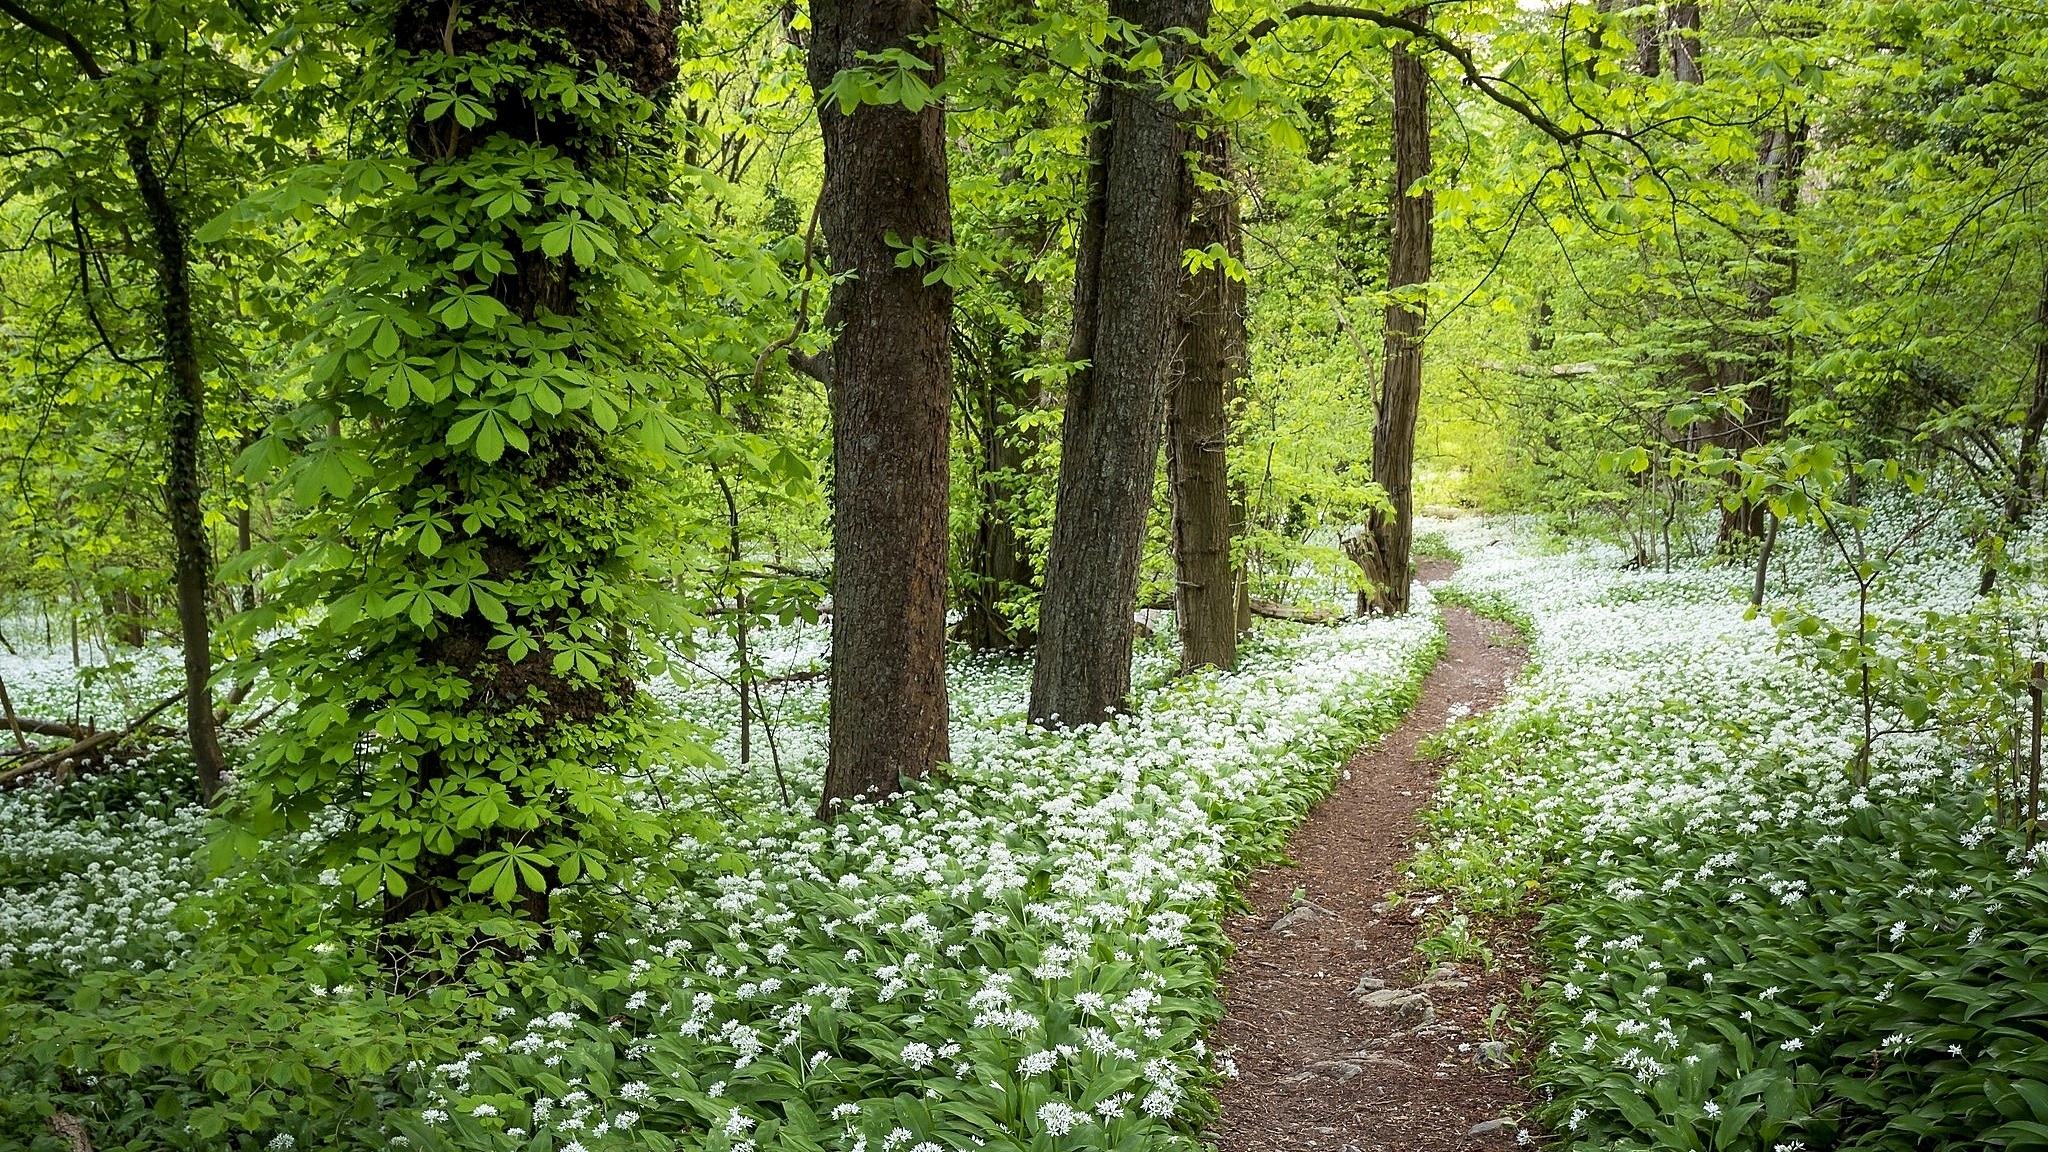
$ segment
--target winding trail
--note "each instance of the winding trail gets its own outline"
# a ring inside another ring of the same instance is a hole
[[[1386,905],[1417,833],[1416,814],[1431,800],[1442,762],[1417,758],[1419,743],[1454,719],[1493,707],[1525,657],[1509,627],[1446,604],[1447,651],[1423,684],[1419,701],[1396,730],[1350,759],[1345,776],[1289,840],[1290,865],[1262,869],[1246,886],[1253,912],[1232,917],[1226,927],[1237,946],[1225,976],[1226,1016],[1216,1036],[1234,1055],[1241,1076],[1221,1089],[1221,1117],[1210,1133],[1222,1152],[1426,1152],[1513,1147],[1525,1092],[1491,1040],[1488,1016],[1498,1004],[1519,1015],[1522,980],[1535,971],[1521,932],[1494,933],[1495,971],[1471,962],[1426,974],[1414,947],[1423,927],[1411,914],[1426,904]],[[1449,564],[1424,564],[1425,581],[1448,576]]]

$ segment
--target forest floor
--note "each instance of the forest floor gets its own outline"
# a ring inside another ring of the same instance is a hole
[[[1426,1152],[1512,1146],[1526,1095],[1499,1031],[1535,970],[1523,933],[1493,934],[1491,964],[1427,963],[1418,951],[1427,903],[1391,901],[1417,833],[1417,812],[1430,803],[1444,760],[1432,755],[1426,740],[1451,722],[1486,711],[1499,701],[1527,655],[1510,627],[1455,605],[1443,605],[1448,647],[1401,726],[1352,757],[1334,790],[1294,833],[1287,847],[1291,864],[1261,869],[1246,884],[1252,911],[1232,917],[1226,927],[1236,946],[1225,980],[1227,1014],[1217,1038],[1233,1052],[1239,1075],[1221,1091],[1222,1116],[1212,1133],[1222,1152]],[[1425,582],[1447,578],[1451,564],[1424,562]]]

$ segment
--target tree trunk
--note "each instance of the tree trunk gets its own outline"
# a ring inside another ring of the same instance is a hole
[[[1062,431],[1062,453],[1029,711],[1032,721],[1073,725],[1101,721],[1123,705],[1129,692],[1135,599],[1158,452],[1161,411],[1191,189],[1182,157],[1189,140],[1182,113],[1163,100],[1157,75],[1133,74],[1112,65],[1091,107],[1090,173],[1075,275],[1074,332],[1069,359],[1086,363],[1071,376]],[[1209,0],[1112,0],[1111,14],[1154,36],[1176,26],[1206,33]],[[1171,71],[1186,56],[1182,40],[1161,36],[1162,71]]]
[[[950,246],[952,227],[942,105],[934,101],[914,113],[896,105],[862,105],[847,115],[829,100],[819,109],[826,161],[821,216],[835,273],[851,275],[836,287],[830,313],[840,329],[833,348],[835,570],[828,765],[820,814],[826,817],[849,799],[886,797],[950,757],[944,640],[948,563],[952,292],[944,283],[924,284],[925,267],[898,267],[890,237]],[[907,50],[933,65],[923,79],[936,85],[944,76],[938,48],[915,43],[936,26],[936,8],[925,0],[815,0],[807,70],[814,89],[823,92],[839,71],[863,65],[865,54]]]
[[[1020,495],[1022,471],[1027,462],[1014,414],[1036,405],[1038,387],[1022,378],[1022,363],[1000,354],[976,389],[980,434],[977,485],[981,504],[967,566],[968,572],[959,635],[975,651],[1021,651],[1029,648],[1036,636],[1004,610],[1001,602],[1019,589],[1028,588],[1033,578],[1032,563],[1012,515]]]
[[[410,481],[405,506],[433,506],[460,524],[454,511],[471,501],[506,500],[530,513],[461,529],[445,547],[474,547],[489,579],[512,587],[510,619],[491,620],[476,602],[434,631],[403,636],[396,645],[417,647],[417,659],[428,668],[455,671],[467,684],[462,709],[469,732],[424,746],[407,786],[428,795],[467,767],[482,733],[499,756],[511,749],[535,767],[559,760],[596,766],[631,755],[621,745],[638,701],[626,631],[593,600],[581,597],[621,561],[600,524],[645,513],[634,497],[641,484],[593,423],[532,424],[529,449],[486,461],[465,452],[433,459]],[[566,0],[542,5],[505,0],[404,0],[392,28],[397,48],[412,55],[477,59],[508,41],[544,59],[572,61],[582,76],[603,68],[652,101],[674,82],[678,8],[673,0]],[[510,83],[497,88],[487,120],[467,131],[449,117],[429,121],[422,107],[409,108],[408,145],[428,188],[500,135],[555,151],[595,180],[616,141],[593,134],[559,105]],[[510,270],[488,281],[488,290],[521,324],[578,334],[592,277],[571,256],[530,249],[513,252]],[[482,821],[441,848],[422,851],[414,865],[417,878],[401,895],[386,887],[382,916],[388,926],[470,897],[460,871],[479,854],[526,842],[530,831]],[[547,835],[566,840],[580,839],[585,825],[553,772],[503,778],[517,805],[572,810]],[[560,873],[547,866],[536,885],[522,878],[511,901],[529,921],[547,924]],[[595,674],[557,663],[548,639],[579,633],[604,646],[606,662]],[[383,425],[383,437],[426,434],[446,442],[439,417],[408,407]],[[540,647],[516,659],[501,640],[511,628],[542,638]],[[576,541],[573,559],[547,555],[558,539]],[[574,361],[586,354],[581,340],[572,340],[561,353]],[[552,594],[532,595],[541,580],[553,585]],[[581,601],[578,621],[563,603]]]
[[[1235,668],[1239,585],[1231,554],[1232,534],[1236,527],[1228,467],[1231,398],[1248,367],[1245,286],[1213,264],[1183,278],[1180,302],[1180,352],[1169,396],[1166,431],[1168,471],[1172,490],[1172,533],[1176,571],[1175,606],[1184,672],[1200,667]],[[1187,248],[1203,251],[1219,244],[1234,258],[1242,258],[1242,237],[1229,135],[1218,125],[1197,146],[1203,169],[1223,186],[1198,193],[1186,240]]]
[[[1700,6],[1695,0],[1670,4],[1667,10],[1670,35],[1668,46],[1672,78],[1681,83],[1699,84],[1703,81],[1702,59],[1700,38],[1701,22]]]
[[[1654,11],[1636,21],[1634,71],[1645,79],[1659,77],[1661,70],[1662,27],[1658,14]]]
[[[186,225],[149,152],[147,135],[154,122],[154,110],[145,108],[142,124],[129,136],[125,153],[144,206],[156,254],[157,283],[165,361],[169,376],[165,392],[166,454],[164,497],[174,545],[174,587],[183,653],[187,727],[202,797],[209,802],[217,795],[226,767],[216,728],[209,684],[212,671],[207,605],[211,580],[211,555],[203,518],[202,445],[204,430],[205,385],[192,302]]]
[[[1372,477],[1392,505],[1391,513],[1377,508],[1370,513],[1363,538],[1352,546],[1354,560],[1362,563],[1368,587],[1361,595],[1361,612],[1373,610],[1390,615],[1405,613],[1410,606],[1414,444],[1421,394],[1426,309],[1418,297],[1412,303],[1390,302],[1385,315],[1383,387],[1373,442]],[[1394,226],[1389,262],[1389,289],[1394,292],[1428,283],[1431,275],[1433,195],[1415,186],[1432,172],[1427,70],[1413,43],[1392,48],[1394,183],[1391,208]]]
[[[2035,316],[2035,360],[2030,400],[2022,423],[2020,444],[2013,463],[2013,475],[2003,501],[1999,538],[1993,544],[2001,551],[2009,539],[2031,519],[2037,502],[2043,433],[2048,427],[2048,274],[2044,274],[2044,281]],[[1999,566],[1995,556],[1985,562],[1981,572],[1978,596],[1988,595],[1995,586]]]
[[[1766,269],[1746,285],[1749,321],[1762,326],[1774,318],[1776,297],[1794,288],[1798,274],[1796,240],[1788,226],[1798,207],[1798,194],[1808,147],[1808,128],[1802,119],[1770,132],[1756,177],[1757,199],[1763,212],[1777,214],[1766,226],[1757,247]],[[1755,339],[1748,356],[1722,362],[1728,372],[1739,373],[1730,388],[1743,398],[1746,410],[1731,430],[1727,447],[1734,451],[1762,446],[1778,434],[1789,412],[1787,390],[1793,357],[1789,332]],[[1763,505],[1745,503],[1731,509],[1724,505],[1718,533],[1718,543],[1725,548],[1738,539],[1760,540],[1766,530],[1767,518]]]
[[[1024,471],[1036,433],[1020,427],[1019,416],[1039,406],[1043,396],[1043,385],[1026,378],[1045,311],[1044,284],[1021,262],[1006,271],[1001,290],[1026,322],[1019,331],[998,323],[987,339],[987,354],[980,358],[964,358],[960,363],[977,374],[970,392],[975,402],[968,424],[978,433],[975,481],[980,505],[975,534],[969,546],[957,635],[976,651],[1024,652],[1035,643],[1036,632],[1003,607],[1004,600],[1030,588],[1036,573],[1015,517],[1024,499],[1028,481]],[[1017,241],[1022,249],[1037,252],[1045,245],[1043,225],[1033,223]],[[1005,183],[1021,178],[1018,169],[1004,171]]]

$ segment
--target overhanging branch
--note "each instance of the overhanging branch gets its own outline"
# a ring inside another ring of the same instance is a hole
[[[1459,64],[1464,80],[1495,103],[1508,109],[1562,145],[1575,145],[1593,133],[1568,131],[1538,110],[1526,96],[1509,90],[1513,85],[1487,74],[1479,67],[1471,51],[1433,27],[1396,14],[1352,6],[1302,2],[1286,10],[1283,14],[1260,21],[1248,29],[1235,47],[1234,54],[1243,54],[1252,44],[1295,20],[1313,17],[1354,20],[1405,33],[1436,48]]]

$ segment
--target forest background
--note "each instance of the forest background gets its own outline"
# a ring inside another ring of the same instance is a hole
[[[657,816],[627,798],[635,775],[716,757],[646,686],[714,664],[733,699],[743,765],[770,759],[786,805],[831,817],[847,800],[884,797],[948,761],[948,652],[1035,653],[1029,712],[1047,725],[1106,719],[1130,697],[1133,611],[1173,607],[1181,667],[1231,667],[1250,618],[1405,612],[1416,507],[1530,512],[1626,542],[1636,565],[1739,564],[1762,605],[1782,522],[1823,534],[1869,591],[1890,553],[1865,527],[1884,494],[1927,502],[1968,545],[1985,595],[2027,577],[2048,402],[2048,257],[2038,205],[2048,13],[1975,4],[1443,3],[1395,8],[1198,3],[777,6],[765,3],[0,3],[0,305],[6,641],[68,648],[75,666],[125,667],[175,645],[183,687],[113,718],[44,696],[11,703],[10,785],[146,758],[177,797],[217,799],[215,916],[258,926],[215,970],[266,980],[308,925],[402,990],[503,986],[506,970],[623,914],[617,879],[681,836],[718,841],[727,798],[683,792]],[[829,742],[822,779],[781,780],[763,637],[829,620]],[[1900,666],[1867,613],[1845,626],[1787,613],[1872,700],[1874,674],[1920,717],[1968,687]],[[2024,697],[2029,653],[2015,646],[1970,653],[2008,701]],[[282,852],[346,893],[260,883]]]

